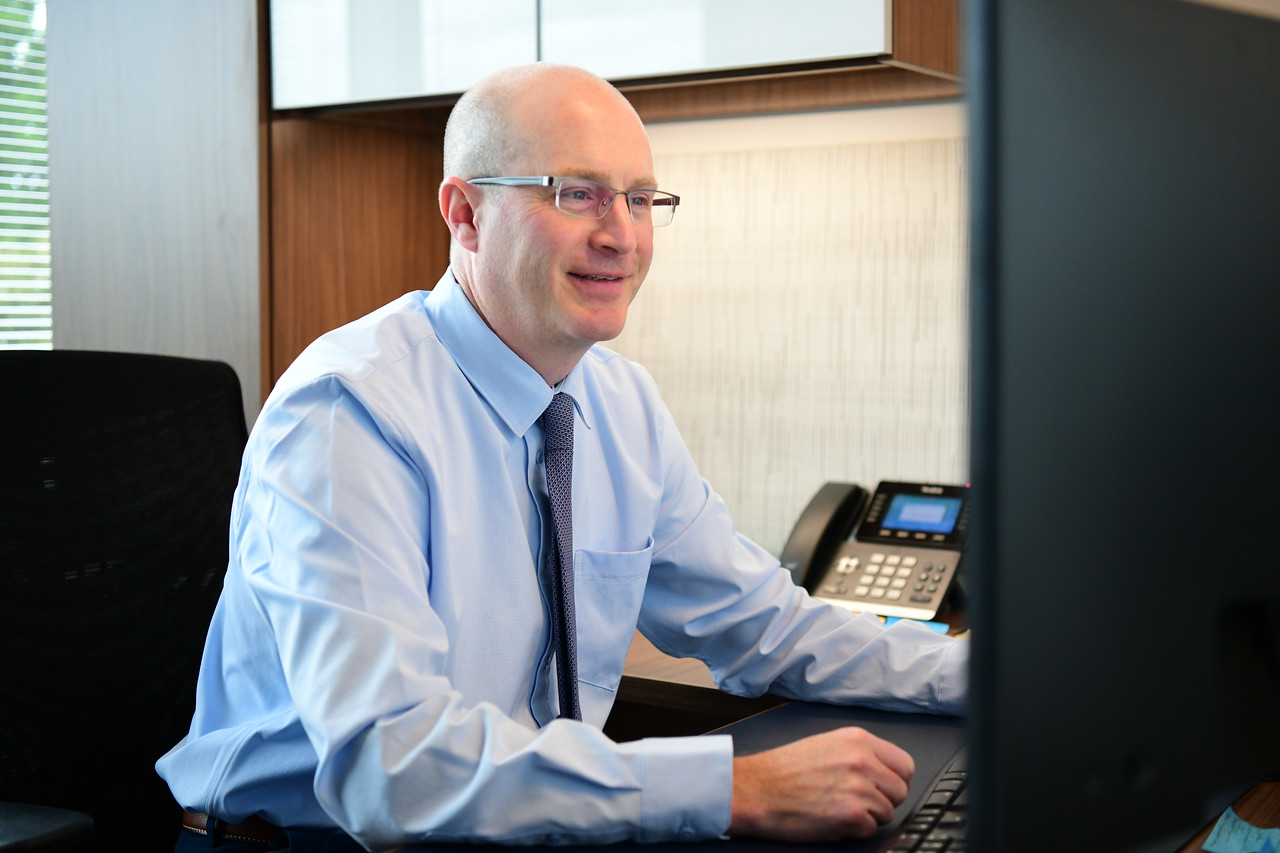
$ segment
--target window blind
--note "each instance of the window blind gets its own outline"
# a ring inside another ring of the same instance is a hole
[[[52,346],[52,320],[50,271],[45,30],[44,0],[0,0],[0,349],[44,349]]]

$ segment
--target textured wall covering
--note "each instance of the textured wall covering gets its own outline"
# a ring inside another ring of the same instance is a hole
[[[742,531],[776,554],[780,552],[796,516],[823,481],[848,480],[870,487],[882,478],[964,483],[967,476],[967,333],[965,145],[959,104],[781,118],[660,125],[651,128],[660,186],[683,196],[675,224],[656,233],[655,263],[615,349],[645,364],[655,376],[704,475],[727,500]]]

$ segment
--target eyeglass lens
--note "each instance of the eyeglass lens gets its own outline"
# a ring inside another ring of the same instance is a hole
[[[603,217],[612,205],[617,194],[613,189],[597,182],[584,179],[562,179],[557,186],[556,204],[561,210],[571,215],[597,219]],[[631,217],[634,222],[656,226],[669,225],[674,213],[673,198],[668,194],[650,190],[636,190],[625,193]]]

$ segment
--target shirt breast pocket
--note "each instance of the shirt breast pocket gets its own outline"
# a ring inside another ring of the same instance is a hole
[[[650,539],[643,550],[629,552],[577,550],[574,557],[575,610],[578,640],[577,644],[578,674],[580,684],[608,691],[608,696],[599,696],[610,704],[620,682],[623,664],[634,632],[647,580],[654,542]],[[583,690],[583,703],[590,702],[589,691]]]

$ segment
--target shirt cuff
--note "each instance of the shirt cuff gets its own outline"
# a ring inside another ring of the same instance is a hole
[[[621,746],[638,748],[643,773],[640,842],[702,839],[719,837],[727,831],[731,815],[733,745],[730,735],[707,735],[695,737],[652,738]]]

